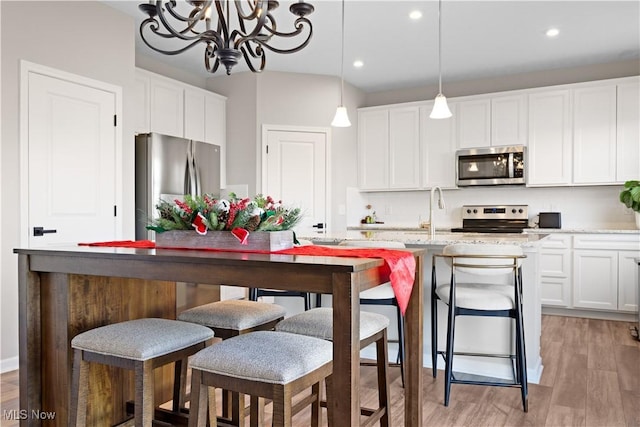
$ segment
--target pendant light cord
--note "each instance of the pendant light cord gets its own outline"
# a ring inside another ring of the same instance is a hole
[[[340,106],[343,106],[344,78],[344,36],[345,20],[344,16],[345,4],[345,0],[342,0],[342,16],[341,49],[341,87],[340,102]]]
[[[441,33],[441,6],[442,0],[439,0],[438,9],[438,54],[439,76],[439,94],[442,94],[442,72],[441,49],[442,40]]]

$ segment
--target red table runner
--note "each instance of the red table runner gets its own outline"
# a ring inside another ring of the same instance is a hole
[[[400,250],[380,248],[338,248],[316,245],[305,245],[277,251],[239,250],[208,248],[209,249],[200,249],[173,247],[162,247],[162,249],[197,250],[202,250],[224,252],[237,252],[271,254],[322,256],[362,258],[381,258],[385,261],[384,274],[389,276],[392,287],[400,309],[404,316],[412,290],[415,276],[415,259],[412,253]],[[125,247],[130,248],[155,249],[156,245],[154,241],[146,240],[135,241],[128,240],[124,241],[115,241],[88,243],[79,243],[80,246]]]

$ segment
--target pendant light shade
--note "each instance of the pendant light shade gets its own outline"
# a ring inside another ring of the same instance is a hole
[[[446,97],[442,93],[442,74],[441,63],[442,65],[441,54],[442,50],[441,43],[442,38],[441,35],[441,6],[442,0],[439,0],[438,7],[438,55],[439,77],[439,92],[435,99],[433,109],[430,115],[430,118],[435,119],[442,119],[451,117],[452,114],[447,104]]]
[[[330,126],[337,127],[350,127],[351,123],[349,119],[346,107],[341,105],[337,107],[336,113],[332,122]]]
[[[452,116],[452,114],[447,104],[446,97],[439,92],[435,99],[433,108],[429,118],[436,119],[441,119],[448,118]]]
[[[340,100],[340,104],[337,108],[334,118],[330,126],[337,127],[350,127],[351,123],[348,117],[348,113],[346,108],[343,103],[344,91],[344,14],[345,0],[342,0],[342,23],[341,44],[342,42],[341,51],[341,83]]]

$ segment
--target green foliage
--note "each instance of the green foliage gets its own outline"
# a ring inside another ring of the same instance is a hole
[[[624,187],[619,196],[619,200],[629,208],[636,212],[640,212],[640,181],[636,180],[632,180],[625,182]]]
[[[184,201],[175,200],[171,202],[161,199],[156,206],[159,217],[148,222],[147,228],[159,232],[174,230],[193,230],[192,225],[198,214],[202,214],[204,224],[211,230],[231,230],[235,228],[245,228],[249,230],[270,231],[288,230],[296,225],[302,217],[302,211],[298,208],[285,208],[281,202],[275,202],[270,196],[256,195],[253,200],[248,198],[242,199],[237,198],[232,192],[228,200],[221,199],[217,200],[210,195],[198,196],[185,196]]]

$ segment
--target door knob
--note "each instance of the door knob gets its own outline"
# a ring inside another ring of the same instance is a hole
[[[36,236],[44,236],[44,234],[53,233],[57,233],[57,230],[53,229],[46,230],[42,227],[33,227],[33,235]]]

